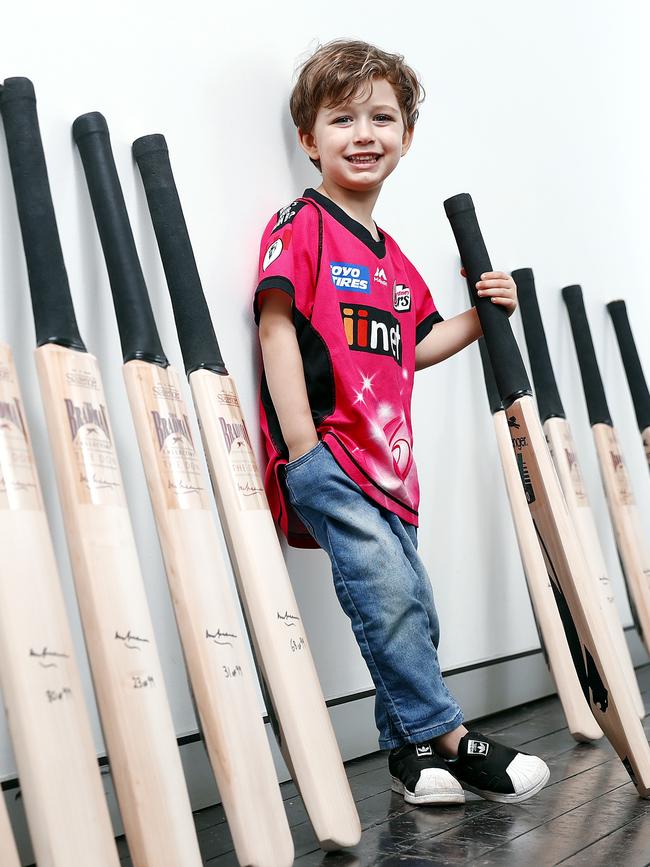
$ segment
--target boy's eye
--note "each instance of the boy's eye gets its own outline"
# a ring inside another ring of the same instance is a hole
[[[340,117],[336,117],[333,121],[334,124],[339,124],[348,123],[352,121],[352,120],[351,116],[338,116]]]
[[[391,115],[387,114],[379,114],[375,115],[374,120],[380,122],[390,122],[394,120],[394,119]]]

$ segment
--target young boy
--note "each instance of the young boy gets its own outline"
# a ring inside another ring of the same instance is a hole
[[[417,552],[419,487],[413,458],[410,407],[414,371],[442,361],[478,338],[482,331],[473,308],[444,322],[422,278],[391,237],[375,225],[371,215],[383,183],[409,149],[423,91],[415,74],[402,59],[362,42],[337,40],[322,46],[303,66],[291,97],[291,109],[301,147],[322,174],[322,183],[274,215],[263,234],[254,309],[262,350],[261,421],[268,458],[265,485],[273,514],[292,546],[323,548],[330,557],[335,587],[376,686],[375,714],[380,747],[388,750],[393,789],[415,804],[464,802],[463,786],[493,801],[519,802],[538,792],[548,780],[549,770],[541,759],[513,750],[463,726],[462,712],[442,679],[437,653],[439,628],[429,579]],[[507,273],[489,272],[477,283],[478,293],[511,312],[516,308],[516,286]]]

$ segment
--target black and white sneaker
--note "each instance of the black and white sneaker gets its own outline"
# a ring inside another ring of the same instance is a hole
[[[459,804],[465,802],[465,796],[461,785],[448,770],[444,760],[437,756],[429,742],[415,745],[408,744],[390,751],[388,761],[389,770],[392,778],[392,790],[402,795],[407,803],[418,805],[433,804]]]
[[[460,740],[458,758],[443,760],[445,766],[462,785],[466,789],[475,793],[488,800],[504,803],[518,803],[531,797],[540,791],[548,781],[550,774],[549,768],[542,759],[500,744],[477,732],[469,732]]]

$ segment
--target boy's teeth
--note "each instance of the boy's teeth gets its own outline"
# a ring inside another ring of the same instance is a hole
[[[374,155],[369,155],[367,156],[352,156],[347,159],[353,162],[361,162],[365,163],[377,161],[377,157]]]

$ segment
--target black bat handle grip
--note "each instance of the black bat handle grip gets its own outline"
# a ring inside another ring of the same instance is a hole
[[[141,174],[172,302],[177,329],[187,375],[200,368],[205,368],[223,374],[227,373],[219,347],[203,290],[169,158],[168,149],[164,136],[156,134],[138,138],[133,144],[133,153]]]
[[[571,285],[562,289],[562,293],[567,309],[576,350],[590,422],[591,426],[601,423],[613,426],[609,411],[585,308],[582,290],[579,285]]]
[[[494,304],[487,298],[478,298],[475,287],[482,273],[493,270],[477,219],[471,196],[465,192],[444,201],[445,210],[451,225],[472,292],[498,389],[505,407],[509,406],[518,398],[525,394],[531,394],[530,383],[505,310]]]
[[[0,92],[0,109],[3,121],[27,267],[36,333],[37,345],[53,343],[85,351],[85,347],[79,333],[72,301],[54,210],[39,125],[33,83],[27,78],[7,78]]]
[[[614,326],[635,410],[638,425],[641,432],[650,426],[650,394],[641,364],[627,313],[625,301],[621,300],[616,300],[607,304]]]
[[[108,272],[118,324],[124,362],[140,359],[166,367],[168,363],[161,345],[149,298],[113,156],[107,122],[98,111],[78,116],[73,125],[73,135],[80,153]]]
[[[494,415],[498,411],[503,410],[503,403],[498,390],[488,351],[483,337],[480,337],[478,341],[487,395],[491,413]]]
[[[478,342],[488,402],[492,415],[503,409],[503,404],[497,386],[489,355],[486,347],[484,337],[479,337]],[[467,286],[470,303],[474,306],[475,300],[475,295],[468,280]]]
[[[529,268],[522,268],[511,272],[517,285],[519,304],[522,318],[538,408],[542,423],[552,417],[566,418],[556,382],[538,302],[535,286],[533,271]]]

